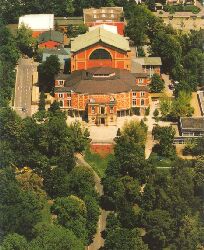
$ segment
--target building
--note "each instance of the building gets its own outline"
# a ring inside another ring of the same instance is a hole
[[[195,137],[204,136],[204,117],[181,117],[180,120],[180,132],[181,136],[188,137]]]
[[[44,32],[40,34],[37,40],[38,40],[38,47],[41,48],[55,48],[63,45],[64,43],[64,37],[63,33],[62,33],[58,31],[51,30]]]
[[[75,38],[71,43],[71,51],[72,55],[71,62],[71,71],[86,69],[94,67],[107,67],[125,69],[130,70],[131,62],[131,52],[128,39],[122,36],[108,31],[100,27],[90,32],[88,32]]]
[[[156,11],[158,12],[154,12],[155,15],[163,20],[166,25],[171,25],[174,29],[181,30],[187,32],[191,31],[192,30],[200,30],[204,29],[204,16],[202,10],[200,13],[194,14],[191,12],[176,12],[173,14],[172,14],[168,12],[160,11]]]
[[[95,26],[89,27],[89,31],[91,31],[97,29],[99,27],[115,34],[118,34],[118,31],[116,26],[104,24],[99,24],[101,25],[97,25]]]
[[[47,57],[51,56],[52,55],[56,55],[59,59],[60,64],[60,68],[62,71],[67,73],[70,72],[70,68],[71,64],[70,59],[71,61],[71,55],[70,48],[67,48],[60,47],[56,48],[45,48],[43,51],[42,62],[46,61]]]
[[[50,30],[54,30],[54,14],[31,14],[29,15],[25,15],[20,17],[19,20],[18,28],[22,25],[24,25],[29,28],[33,31],[33,37],[37,38],[39,35],[40,34],[46,31]]]
[[[151,78],[153,74],[159,74],[160,76],[161,68],[162,64],[161,59],[160,57],[136,57],[138,58],[133,58],[131,64],[131,72],[133,73],[137,72],[142,72],[147,73],[148,77]]]
[[[54,17],[55,27],[56,29],[61,31],[65,33],[68,31],[67,29],[69,25],[72,25],[74,29],[78,29],[78,27],[84,24],[83,17]]]
[[[117,117],[129,115],[132,109],[137,108],[143,111],[149,106],[149,98],[148,87],[142,82],[138,84],[138,80],[135,75],[130,73],[128,70],[124,69],[105,67],[98,67],[85,70],[76,70],[70,75],[59,74],[56,78],[55,83],[55,99],[60,102],[61,109],[72,111],[74,116],[80,116],[92,125],[116,125],[117,121]]]
[[[93,8],[85,9],[83,11],[84,23],[89,27],[96,26],[102,24],[112,25],[117,27],[117,30],[118,34],[123,35],[124,35],[124,27],[125,29],[124,16],[123,7],[104,7],[97,9]]]
[[[166,0],[166,4],[171,5],[196,5],[196,0]]]

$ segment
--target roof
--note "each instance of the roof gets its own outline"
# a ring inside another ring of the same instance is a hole
[[[52,29],[53,31],[54,27],[54,14],[31,14],[29,15],[25,15],[20,17],[19,19],[19,23],[18,28],[23,24],[26,26],[27,26],[34,31],[44,31]]]
[[[118,26],[104,24],[100,24],[98,25],[94,25],[96,26],[89,27],[89,31],[91,31],[99,27],[100,27],[106,30],[115,34],[118,34],[117,27]]]
[[[70,53],[70,49],[68,48],[60,48],[56,49],[58,48],[49,49],[47,48],[43,50],[43,52],[42,61],[46,61],[47,57],[49,57],[51,55],[56,55],[59,59],[60,64],[60,68],[63,69],[64,67],[65,62],[69,60],[67,59],[70,59],[71,55]]]
[[[194,131],[204,131],[204,117],[181,117],[180,119],[181,129],[186,129]]]
[[[75,25],[73,26],[82,25],[84,24],[83,19],[83,17],[54,17],[55,23],[60,26]]]
[[[100,27],[98,27],[92,31],[86,33],[75,38],[71,43],[71,50],[72,52],[76,52],[80,50],[88,47],[101,41],[101,42],[105,42],[104,43],[120,49],[124,51],[130,51],[129,43],[127,39],[121,35],[110,32]]]
[[[42,43],[50,41],[54,41],[59,43],[63,43],[64,39],[64,37],[63,33],[59,32],[60,31],[48,30],[50,31],[43,32],[43,33],[39,35],[38,40],[39,45],[41,43]]]
[[[96,68],[92,68],[88,70],[82,70],[74,71],[71,75],[67,75],[67,79],[64,74],[55,78],[58,80],[65,80],[65,84],[64,87],[56,87],[54,92],[62,92],[73,91],[77,93],[102,94],[111,93],[116,93],[127,92],[132,90],[139,91],[148,91],[148,86],[140,86],[136,85],[136,80],[135,76],[131,74],[128,70],[114,69],[108,67],[100,68]],[[95,77],[92,75],[99,74],[110,74],[110,77]]]
[[[85,9],[83,11],[84,19],[84,23],[93,22],[113,22],[113,21],[117,22],[124,21],[123,18],[124,14],[123,11],[123,7],[102,7],[98,9],[93,8]]]
[[[160,66],[162,65],[161,58],[159,57],[137,57],[139,58],[134,58],[132,61],[133,63],[137,63],[141,65],[151,65]]]

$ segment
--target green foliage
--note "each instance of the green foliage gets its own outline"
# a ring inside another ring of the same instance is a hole
[[[73,38],[78,36],[78,35],[86,33],[88,31],[88,27],[85,25],[80,25],[77,27],[71,24],[67,26],[67,33],[68,37]]]
[[[171,126],[169,127],[164,127],[156,126],[155,128],[154,126],[152,133],[154,137],[154,139],[159,141],[159,145],[158,143],[155,149],[158,154],[165,157],[175,157],[176,153],[175,151],[175,147],[173,145],[173,140],[175,135],[175,131]]]
[[[58,58],[56,55],[52,55],[48,57],[47,56],[46,61],[39,65],[38,69],[39,75],[39,79],[41,90],[43,90],[46,92],[52,91],[54,87],[54,76],[59,73],[60,69],[60,63]]]
[[[87,241],[87,232],[86,225],[87,209],[85,204],[84,201],[73,195],[65,198],[57,198],[54,203],[52,207],[52,209],[53,213],[57,215],[57,222],[61,225],[70,230],[74,232],[74,234],[84,243],[88,242]]]
[[[172,14],[176,12],[191,12],[195,14],[199,13],[200,12],[200,8],[196,7],[198,6],[190,5],[186,5],[180,4],[178,5],[165,5],[164,7],[164,11],[166,11],[172,13]]]
[[[1,246],[1,249],[4,250],[15,250],[13,249],[20,250],[24,250],[28,249],[28,244],[24,236],[18,235],[20,234],[12,233],[14,234],[9,234],[5,237]]]
[[[28,55],[26,56],[32,57],[34,48],[35,46],[36,41],[35,40],[32,36],[32,30],[28,28],[24,25],[23,25],[17,30],[16,39],[16,43],[17,47],[21,52],[24,55]]]
[[[149,107],[145,109],[145,115],[148,116],[150,112],[150,107]]]
[[[109,161],[110,161],[113,156],[112,154],[107,155],[109,156],[102,157],[98,154],[90,152],[90,150],[88,149],[86,149],[85,154],[85,160],[87,161],[100,177],[103,177]]]
[[[71,123],[70,127],[71,137],[71,141],[74,146],[74,151],[76,152],[80,152],[84,151],[87,146],[88,146],[89,142],[89,138],[90,134],[87,128],[83,127],[79,121],[74,121],[76,122]]]
[[[131,230],[123,228],[115,228],[114,230],[107,235],[105,242],[104,249],[107,250],[111,249],[114,250],[122,249],[127,250],[131,249],[146,250],[148,249],[147,245],[144,244],[140,236],[139,235],[139,231],[136,229]]]
[[[159,113],[158,109],[155,109],[153,113],[153,115],[156,119],[158,117]]]
[[[76,195],[82,199],[84,199],[84,197],[88,195],[90,196],[94,196],[95,194],[94,187],[95,185],[93,171],[83,166],[77,166],[70,172],[69,177],[69,193],[75,195]]]
[[[161,78],[160,75],[156,74],[153,74],[152,78],[151,79],[150,87],[150,91],[154,93],[158,93],[162,91],[163,91],[164,87],[164,82]]]
[[[0,175],[1,175],[0,182],[1,191],[0,204],[0,219],[1,229],[5,233],[11,233],[15,232],[23,235],[29,238],[32,236],[32,229],[35,224],[41,220],[41,212],[43,205],[42,201],[39,200],[35,193],[30,191],[22,191],[19,186],[15,178],[13,171],[9,170],[1,170]]]
[[[40,95],[39,106],[39,111],[45,111],[45,95],[44,91],[41,91]]]
[[[29,249],[38,250],[43,249],[47,250],[51,249],[56,250],[60,249],[69,250],[80,250],[84,249],[83,243],[76,237],[72,231],[65,228],[59,225],[48,224],[44,224],[40,223],[40,224],[36,225],[34,232],[35,233],[35,237],[29,244]]]

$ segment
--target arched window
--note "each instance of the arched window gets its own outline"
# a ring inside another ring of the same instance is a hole
[[[90,60],[103,59],[107,59],[111,60],[112,59],[110,53],[104,49],[96,49],[96,50],[92,52],[89,58]]]
[[[145,104],[144,99],[141,99],[141,106],[143,106]]]

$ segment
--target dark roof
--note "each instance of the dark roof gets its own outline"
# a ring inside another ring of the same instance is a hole
[[[136,77],[127,70],[119,69],[114,69],[106,67],[102,68],[93,68],[86,70],[82,70],[74,71],[71,75],[67,75],[67,80],[64,75],[55,77],[58,80],[65,80],[65,84],[64,87],[56,87],[54,92],[62,92],[73,91],[77,93],[101,94],[110,93],[114,93],[127,92],[132,90],[139,91],[148,91],[148,87],[140,85],[140,86],[136,85]],[[101,77],[103,76],[98,77],[94,77],[95,74],[110,74],[110,77]]]
[[[71,48],[66,48],[61,47],[57,48],[45,48],[43,49],[43,53],[53,55],[69,55],[71,54],[70,49]]]
[[[204,117],[181,117],[180,120],[181,125],[181,129],[186,129],[194,131],[204,131]]]
[[[63,43],[64,39],[63,33],[59,32],[60,31],[48,30],[50,31],[43,32],[43,33],[39,35],[38,40],[39,45],[41,43],[42,43],[50,41],[54,41],[59,43]]]
[[[137,72],[139,73],[131,73],[137,78],[148,78],[148,74],[144,72],[139,72],[141,73]]]

